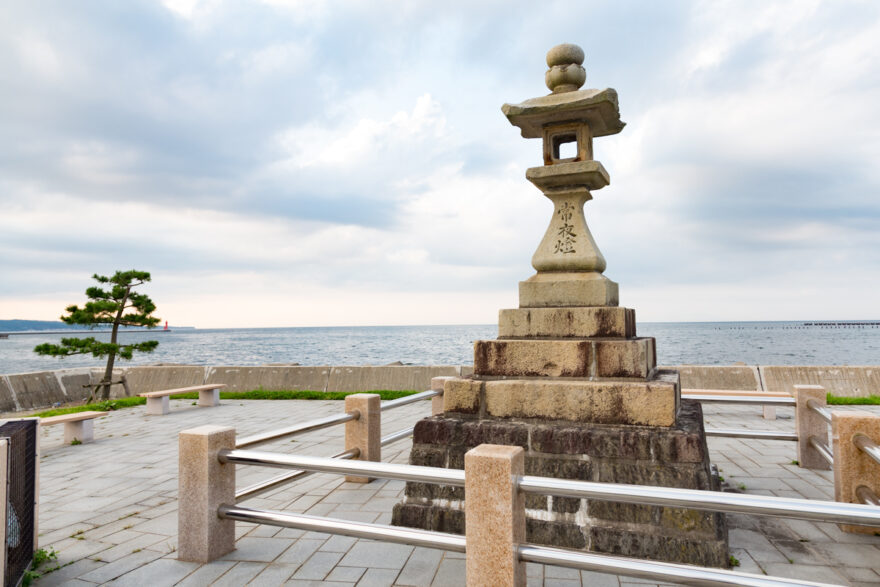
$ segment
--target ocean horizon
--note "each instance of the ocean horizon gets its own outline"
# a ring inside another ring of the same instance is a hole
[[[384,365],[398,362],[419,365],[469,365],[473,363],[473,341],[497,338],[497,325],[469,325],[357,326],[231,328],[128,331],[121,334],[121,341],[159,339],[158,349],[150,354],[136,354],[132,361],[117,360],[117,366],[174,363],[206,365],[256,365],[273,363],[309,365]],[[738,363],[768,365],[880,365],[880,320],[806,321],[642,322],[638,324],[638,335],[656,337],[658,363],[662,365],[692,364],[723,365]],[[62,336],[83,335],[83,332],[59,333],[32,332],[11,334],[8,339],[0,339],[0,375],[78,367],[102,367],[106,361],[89,356],[74,356],[61,359],[35,355],[33,347],[43,342],[58,342]],[[107,340],[109,333],[91,331],[90,335]]]

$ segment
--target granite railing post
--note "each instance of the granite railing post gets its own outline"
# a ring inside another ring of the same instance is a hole
[[[6,558],[8,549],[7,538],[7,522],[9,497],[8,493],[9,489],[9,440],[6,438],[0,438],[0,528],[2,528],[2,539],[0,539],[0,569],[6,569]]]
[[[345,423],[345,450],[358,449],[360,453],[356,460],[369,461],[381,461],[381,395],[360,393],[346,396],[344,407],[346,413],[358,412],[358,418]],[[345,481],[359,483],[369,483],[373,478],[358,476],[346,476]]]
[[[434,416],[444,414],[443,401],[443,397],[442,393],[444,389],[444,385],[447,380],[455,379],[455,377],[445,376],[439,376],[431,378],[431,390],[441,392],[441,395],[436,396],[431,399],[431,415]]]
[[[514,483],[514,478],[524,474],[524,451],[521,447],[484,444],[472,449],[465,454],[465,527],[467,556],[466,565],[466,584],[470,587],[491,585],[522,586],[526,584],[525,564],[518,559],[516,546],[525,540],[525,505],[523,496]]]
[[[208,563],[235,549],[235,524],[233,520],[222,519],[217,515],[218,507],[224,504],[235,505],[235,464],[221,464],[218,459],[218,452],[225,449],[232,451],[235,447],[235,428],[207,425],[179,432],[179,493],[178,528],[178,559],[191,562]]]
[[[832,412],[832,437],[833,441],[835,501],[849,503],[861,503],[856,491],[862,486],[867,487],[876,494],[880,494],[880,466],[855,444],[856,436],[863,435],[875,443],[880,444],[880,417],[866,411]],[[878,527],[839,524],[840,529],[844,532],[874,534],[880,531]]]
[[[810,469],[831,469],[830,465],[815,448],[811,446],[810,438],[814,437],[828,445],[828,424],[823,418],[808,406],[808,402],[813,401],[823,407],[826,405],[826,393],[824,387],[816,385],[794,385],[794,394],[796,401],[795,412],[799,466]]]

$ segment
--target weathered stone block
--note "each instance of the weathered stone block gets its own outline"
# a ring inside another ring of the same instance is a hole
[[[444,412],[453,412],[467,414],[478,414],[481,406],[482,386],[482,382],[469,379],[464,379],[455,378],[446,381],[444,385],[443,404]]]
[[[457,534],[464,534],[465,526],[465,511],[415,503],[400,503],[395,505],[392,511],[392,524],[397,526],[421,528],[441,532]]]
[[[729,558],[726,540],[692,539],[671,536],[660,533],[645,533],[601,526],[590,526],[589,531],[591,550],[611,554],[665,561],[674,561],[687,560],[689,564],[704,566],[728,568]]]
[[[653,338],[636,338],[627,340],[608,340],[595,342],[596,364],[596,372],[594,376],[612,378],[647,378],[656,364],[655,342]]]
[[[538,273],[527,280],[519,283],[520,308],[571,307],[604,306],[618,306],[618,284],[596,272],[575,272],[569,273],[552,272],[548,273]]]
[[[679,508],[662,507],[664,508],[657,508],[659,516],[658,517],[660,525],[677,532],[690,534],[700,532],[705,533],[708,538],[713,539],[722,538],[723,520],[720,514],[713,512]]]
[[[635,337],[636,333],[635,310],[626,308],[609,306],[605,307],[530,308],[504,309],[499,312],[499,338],[549,337],[562,338],[615,337],[630,338]]]
[[[593,342],[582,340],[490,340],[474,342],[474,372],[476,376],[497,376],[520,377],[540,376],[559,377],[589,377],[591,373]]]
[[[431,417],[417,421],[414,427],[413,440],[414,445],[421,443],[439,445],[450,445],[458,432],[463,422],[457,419],[440,417]]]
[[[527,450],[529,446],[529,435],[528,430],[514,422],[502,421],[464,421],[459,429],[461,438],[455,438],[456,443],[460,440],[461,443],[470,448],[489,443],[520,446]]]
[[[672,426],[675,422],[679,394],[677,383],[655,379],[645,382],[603,381],[517,380],[485,381],[485,416],[504,418],[539,418],[608,424],[626,424],[656,426]]]
[[[582,528],[574,524],[565,522],[527,518],[526,523],[526,536],[527,542],[541,545],[545,545],[576,549],[586,549],[588,545],[586,531],[589,527]]]
[[[700,489],[717,489],[717,478],[711,475],[703,430],[700,403],[686,400],[682,404],[679,418],[675,426],[666,428],[567,422],[476,420],[449,414],[424,420],[417,425],[410,464],[425,465],[442,461],[439,451],[446,455],[447,468],[463,468],[463,453],[478,443],[508,443],[522,446],[526,438],[525,474],[546,477]],[[604,551],[590,546],[594,535],[623,536],[625,545],[619,554],[687,563],[726,565],[726,527],[723,515],[701,511],[533,494],[524,495],[527,511],[527,541],[561,547]],[[443,506],[451,511],[460,511],[465,494],[458,488],[407,483],[406,502],[395,507],[394,523],[449,532],[451,515],[443,517],[430,508]],[[640,539],[639,535],[660,537],[652,540]],[[405,523],[404,520],[418,520],[422,525]],[[576,520],[590,520],[586,525]]]
[[[649,524],[656,523],[657,519],[656,507],[637,504],[620,503],[595,500],[589,500],[588,507],[588,515],[593,519],[631,524]]]

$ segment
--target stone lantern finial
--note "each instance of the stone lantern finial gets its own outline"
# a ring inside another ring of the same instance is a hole
[[[547,64],[550,69],[545,74],[545,82],[547,86],[554,94],[578,90],[586,81],[586,71],[582,65],[585,57],[583,50],[576,44],[560,44],[549,50],[546,57]]]

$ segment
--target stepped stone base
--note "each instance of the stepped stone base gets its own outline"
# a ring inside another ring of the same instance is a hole
[[[635,310],[616,306],[598,307],[532,308],[502,309],[499,313],[499,338],[533,338],[537,337],[558,338],[620,337],[629,338],[636,337],[636,327]]]
[[[520,308],[569,307],[585,307],[618,306],[618,284],[597,272],[538,272],[527,280],[519,283],[519,292]]]
[[[524,339],[500,339],[474,342],[474,376],[533,377],[577,377],[631,379],[645,380],[652,372],[656,364],[655,339],[648,337],[623,339],[566,339],[546,340]]]
[[[719,489],[718,477],[711,473],[700,405],[684,399],[676,426],[665,428],[595,424],[566,421],[481,420],[450,414],[423,419],[415,427],[410,465],[463,469],[465,451],[484,443],[521,446],[526,451],[525,466],[527,475],[605,482],[711,490]],[[677,508],[649,506],[527,494],[527,542],[610,554],[717,567],[728,567],[727,528],[723,514]],[[465,529],[464,488],[407,482],[405,502],[395,505],[392,523],[396,525],[461,534]]]
[[[446,380],[444,387],[444,412],[455,417],[488,419],[497,418],[541,418],[549,420],[565,420],[584,423],[615,424],[668,427],[675,424],[680,402],[680,387],[678,373],[674,371],[655,371],[647,381],[608,380],[604,381],[570,378],[491,379],[459,378]]]

